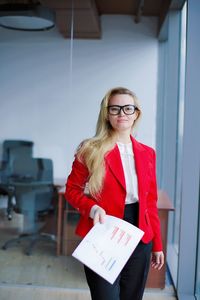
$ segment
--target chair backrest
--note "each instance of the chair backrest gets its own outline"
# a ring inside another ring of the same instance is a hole
[[[13,164],[15,160],[21,160],[25,159],[27,160],[31,158],[32,158],[33,148],[33,142],[29,141],[17,140],[6,140],[3,142],[2,161],[2,165],[3,167],[1,171],[1,180],[2,182],[7,183],[9,177],[13,172]]]
[[[40,181],[51,181],[49,182],[53,183],[53,163],[51,159],[43,158],[35,158],[38,167],[37,180]]]
[[[27,156],[32,157],[33,153],[33,143],[32,141],[14,140],[5,140],[3,143],[3,147],[2,160],[5,161],[9,161],[13,159],[13,158],[17,158],[23,156]]]
[[[13,163],[13,173],[10,178],[10,182],[15,188],[15,194],[16,202],[15,211],[28,215],[29,215],[28,220],[33,223],[36,216],[38,212],[44,211],[48,211],[52,206],[52,202],[54,194],[53,183],[53,165],[52,160],[48,159],[36,158],[28,158],[26,157],[19,160],[15,159]]]
[[[19,159],[15,159],[12,163],[12,169],[9,177],[12,182],[16,181],[25,182],[31,182],[35,181],[40,182],[45,182],[49,184],[53,184],[53,165],[52,160],[48,159],[40,158],[34,158],[22,157]]]
[[[37,181],[38,173],[38,169],[37,160],[29,157],[23,157],[23,156],[19,158],[21,159],[15,158],[12,162],[12,163],[9,176],[9,182],[28,182]]]
[[[4,178],[10,178],[13,182],[14,180],[35,181],[49,181],[51,184],[53,181],[53,164],[51,159],[41,158],[32,158],[33,152],[33,141],[13,140],[5,140],[3,143],[3,154],[2,158],[4,163]]]

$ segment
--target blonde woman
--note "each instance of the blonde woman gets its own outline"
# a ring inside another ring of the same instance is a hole
[[[108,91],[102,101],[95,136],[81,143],[77,151],[73,164],[71,173],[67,179],[65,196],[67,201],[79,211],[81,216],[76,229],[77,234],[84,237],[96,222],[103,223],[106,214],[112,215],[127,221],[138,227],[144,231],[144,235],[141,241],[138,245],[113,285],[109,283],[85,266],[84,267],[87,280],[93,300],[142,300],[150,262],[153,268],[160,269],[164,263],[164,255],[162,251],[162,244],[160,230],[160,225],[157,208],[157,190],[155,170],[155,152],[152,148],[140,143],[133,138],[132,133],[141,117],[141,110],[137,98],[133,92],[125,88],[119,87]],[[89,191],[86,193],[86,186]]]

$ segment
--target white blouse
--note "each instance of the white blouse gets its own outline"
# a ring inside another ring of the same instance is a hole
[[[132,143],[125,144],[118,142],[117,143],[119,149],[123,167],[125,179],[126,187],[126,195],[125,204],[127,204],[134,203],[138,201],[138,184],[136,171],[135,166],[134,155],[132,147]]]

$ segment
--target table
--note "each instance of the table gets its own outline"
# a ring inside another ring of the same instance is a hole
[[[158,190],[158,210],[161,226],[161,231],[163,247],[163,251],[165,256],[165,260],[166,260],[167,254],[167,245],[168,225],[168,218],[169,212],[174,210],[174,208],[166,192],[162,190]],[[159,288],[163,289],[165,286],[166,262],[160,271],[158,271],[150,267],[150,269],[147,280],[146,287],[149,288]]]
[[[71,254],[78,244],[80,242],[81,238],[75,235],[74,231],[77,223],[79,214],[70,206],[64,198],[64,188],[59,190],[58,205],[57,231],[57,255],[71,255]],[[161,225],[161,230],[163,246],[163,250],[166,259],[167,249],[167,243],[168,221],[168,217],[169,211],[173,211],[174,209],[168,196],[166,192],[162,190],[158,190],[158,211],[160,219]],[[150,268],[146,285],[147,288],[165,288],[165,283],[166,263],[160,271]]]

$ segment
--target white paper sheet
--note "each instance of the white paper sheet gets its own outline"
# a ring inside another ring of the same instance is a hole
[[[135,226],[121,219],[112,216],[106,215],[105,221],[103,224],[97,223],[89,232],[71,255],[80,261],[102,277],[109,282],[113,284],[122,269],[143,236],[144,232]]]

